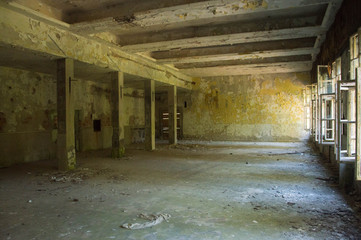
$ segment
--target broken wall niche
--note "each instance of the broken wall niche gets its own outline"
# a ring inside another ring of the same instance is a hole
[[[8,166],[17,163],[51,159],[56,159],[57,121],[56,84],[56,78],[51,75],[12,68],[4,67],[0,67],[0,93],[1,97],[0,106],[0,167]],[[110,100],[110,84],[84,80],[75,79],[72,82],[72,88],[75,106],[76,117],[78,129],[76,131],[79,146],[78,151],[102,149],[111,147],[112,134]],[[144,99],[142,95],[136,97],[131,95],[125,95],[125,125],[135,126],[144,125]],[[100,120],[100,131],[94,131],[94,120]]]
[[[309,73],[293,73],[291,74],[281,74],[259,75],[214,77],[195,80],[195,86],[191,93],[180,95],[180,102],[189,101],[188,107],[183,109],[184,119],[184,137],[208,140],[228,140],[251,141],[295,141],[307,138],[307,133],[303,128],[303,116],[304,112],[303,105],[302,89],[311,82]]]

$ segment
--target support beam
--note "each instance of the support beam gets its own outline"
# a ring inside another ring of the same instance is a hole
[[[311,70],[312,66],[312,61],[305,61],[303,62],[292,62],[264,64],[256,64],[246,65],[232,66],[214,67],[202,68],[186,69],[180,70],[186,74],[191,75],[195,77],[218,76],[237,75],[265,74],[276,73],[305,72]]]
[[[175,86],[170,86],[168,89],[168,99],[169,125],[168,123],[169,131],[169,144],[177,144],[177,87]]]
[[[254,54],[260,52],[267,52],[277,50],[290,50],[302,48],[313,48],[315,43],[316,37],[311,37],[309,38],[289,39],[285,40],[269,41],[268,40],[266,45],[265,42],[252,42],[243,44],[225,45],[213,47],[195,48],[174,50],[170,51],[160,51],[151,53],[151,57],[152,57],[158,60],[163,59],[194,57],[230,54],[239,54],[237,55]]]
[[[53,23],[40,21],[30,17],[21,14],[13,10],[8,9],[6,4],[0,2],[0,28],[1,32],[0,39],[0,46],[10,46],[52,56],[56,59],[63,58],[71,58],[75,60],[115,71],[120,71],[145,78],[150,79],[188,89],[191,89],[191,85],[192,79],[176,70],[165,66],[160,66],[152,61],[140,56],[132,55],[126,53],[117,46],[108,42],[103,41],[94,38],[77,35]]]
[[[312,58],[310,54],[308,55],[284,56],[279,57],[261,58],[256,58],[241,60],[224,60],[220,61],[204,62],[193,63],[175,64],[174,66],[179,69],[187,69],[202,68],[215,67],[230,66],[241,65],[262,64],[272,63],[285,62],[294,62],[307,61],[311,61]]]
[[[320,49],[310,48],[286,49],[275,50],[265,51],[257,51],[249,53],[241,54],[243,53],[232,53],[228,54],[210,55],[187,57],[176,58],[162,59],[157,60],[157,63],[164,64],[177,64],[202,63],[220,61],[238,60],[261,59],[267,58],[282,57],[302,55],[308,55],[318,53]]]
[[[72,80],[74,77],[74,63],[72,59],[61,59],[57,61],[57,103],[58,125],[57,153],[58,165],[59,170],[65,171],[66,170],[71,170],[75,169],[76,165],[75,137],[74,122],[74,107],[71,84],[72,86]]]
[[[124,137],[124,124],[123,101],[123,97],[124,77],[122,72],[111,72],[111,97],[112,119],[113,134],[112,137],[112,158],[119,158],[123,156],[125,152]]]
[[[146,150],[151,150],[151,151],[155,149],[155,81],[153,80],[146,80],[145,83],[144,95],[145,99],[145,146]]]
[[[329,29],[332,23],[334,22],[335,18],[336,15],[340,7],[341,7],[342,1],[341,1],[334,0],[329,3],[324,16],[321,26],[327,29]],[[316,49],[320,48],[326,37],[326,33],[323,33],[318,36],[315,42],[314,48]],[[313,54],[313,61],[316,59],[317,55],[318,54]]]
[[[121,47],[122,50],[133,53],[141,52],[154,51],[163,51],[175,49],[181,49],[207,47],[211,46],[224,45],[228,45],[245,43],[256,42],[263,42],[275,40],[294,39],[301,38],[314,37],[320,34],[325,33],[327,29],[319,26],[314,27],[305,27],[289,29],[274,30],[268,31],[251,32],[232,34],[216,36],[212,36],[193,38],[189,38],[177,40],[131,45]]]
[[[244,19],[236,21],[231,19],[227,21],[227,23],[215,24],[202,26],[195,26],[184,28],[178,28],[165,31],[163,25],[158,29],[151,30],[147,28],[141,32],[139,31],[130,33],[120,34],[120,36],[117,43],[121,46],[149,43],[168,41],[191,38],[200,37],[214,36],[236,34],[250,32],[255,32],[306,27],[316,26],[320,24],[318,17],[322,14],[322,10],[318,10],[310,16],[303,16],[309,13],[305,12],[302,16],[294,16],[288,11],[275,17],[269,17],[266,22],[264,16],[259,16],[255,19]],[[309,11],[306,8],[305,11]]]

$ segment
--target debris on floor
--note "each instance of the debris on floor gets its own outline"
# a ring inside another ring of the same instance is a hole
[[[140,229],[142,229],[154,226],[159,224],[163,222],[164,221],[168,222],[168,219],[172,216],[168,214],[159,214],[155,215],[151,214],[152,215],[143,214],[139,214],[138,217],[143,219],[148,220],[148,222],[142,223],[126,223],[120,226],[122,228],[133,230]]]
[[[287,155],[300,154],[302,157],[305,153],[306,152],[301,152],[295,151],[293,152],[289,152],[279,153],[275,153],[269,152],[268,156],[279,155]]]
[[[326,178],[320,177],[316,177],[317,180],[319,180],[327,182],[337,182],[337,180],[338,182],[337,177],[334,177],[333,176]]]
[[[94,170],[87,168],[80,168],[72,171],[66,171],[50,173],[44,173],[40,175],[45,176],[47,176],[50,181],[53,182],[60,182],[64,183],[68,182],[79,183],[83,181],[84,180],[96,175],[103,175],[108,173],[112,171],[110,169],[106,169]]]

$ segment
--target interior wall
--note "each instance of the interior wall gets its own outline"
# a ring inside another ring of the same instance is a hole
[[[144,137],[145,117],[144,100],[144,90],[140,89],[130,88],[125,87],[123,92],[124,102],[124,120],[125,142],[128,146],[133,143],[137,143],[144,142],[145,138]]]
[[[0,67],[0,167],[8,166],[17,163],[51,159],[56,159],[56,151],[57,129],[56,78],[51,75],[5,67]],[[74,95],[74,107],[75,111],[79,111],[78,124],[79,122],[79,131],[78,135],[80,151],[92,150],[110,148],[112,137],[111,114],[111,97],[110,84],[76,79],[72,83],[72,87]],[[124,121],[125,127],[136,126],[144,126],[144,97],[141,90],[127,89],[124,92]],[[93,120],[101,120],[101,131],[94,131]]]
[[[263,141],[297,141],[307,138],[307,132],[303,130],[303,116],[304,112],[302,90],[305,86],[310,83],[310,73],[293,73],[291,74],[278,74],[239,76],[216,77],[206,78],[195,80],[194,90],[190,93],[180,95],[178,105],[183,107],[184,119],[183,129],[185,138],[211,140]]]
[[[112,134],[111,111],[111,92],[109,83],[101,83],[77,79],[71,83],[74,90],[74,109],[80,111],[79,118],[79,150],[82,151],[110,148],[112,143]],[[100,131],[94,131],[93,120],[100,120],[101,127]]]
[[[0,166],[7,166],[16,163],[48,159],[55,157],[56,149],[56,110],[56,81],[52,76],[43,74],[3,67],[0,67],[0,94],[1,98],[0,105]]]

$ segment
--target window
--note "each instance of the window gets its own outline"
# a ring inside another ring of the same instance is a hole
[[[309,130],[312,135],[311,126],[311,118],[312,114],[311,112],[312,106],[311,97],[312,89],[312,85],[307,85],[305,89],[303,90],[304,104],[304,128],[305,130]]]
[[[317,85],[316,83],[311,85],[311,116],[312,120],[311,127],[311,134],[314,138],[315,142],[318,142],[318,92]]]
[[[336,78],[332,78],[332,66],[318,66],[318,105],[319,110],[318,114],[319,118],[317,118],[318,128],[318,142],[321,144],[334,144],[335,128],[335,99],[336,85],[335,87]],[[335,77],[336,75],[336,63],[335,65]]]

